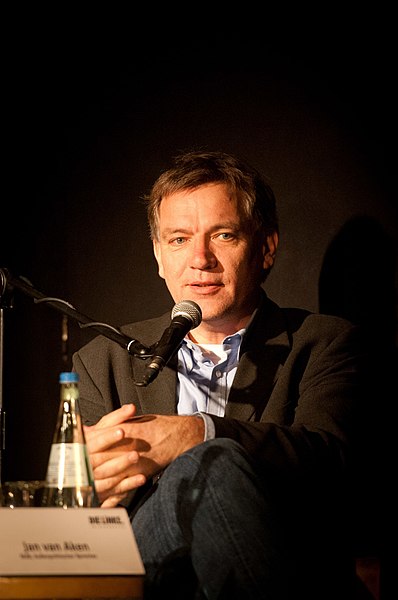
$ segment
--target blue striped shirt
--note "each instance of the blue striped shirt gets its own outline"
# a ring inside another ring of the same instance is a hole
[[[205,439],[210,439],[214,437],[214,423],[208,415],[224,416],[229,393],[238,365],[241,342],[245,329],[241,329],[233,335],[226,337],[221,344],[213,345],[199,345],[186,338],[183,342],[178,352],[178,387],[177,391],[178,397],[177,412],[182,415],[199,414],[205,419]]]

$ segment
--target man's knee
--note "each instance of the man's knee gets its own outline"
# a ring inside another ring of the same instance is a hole
[[[250,460],[248,455],[243,446],[233,439],[227,438],[215,438],[201,443],[187,451],[182,456],[186,455],[194,459],[199,460],[210,459],[214,460],[220,457],[226,457],[230,460],[236,460],[242,456],[245,460]]]
[[[241,481],[247,476],[251,480],[257,479],[250,458],[242,446],[234,440],[227,438],[217,438],[202,443],[192,448],[181,455],[167,467],[162,478],[173,480],[185,481],[189,480],[191,485],[196,482],[200,486],[204,484],[207,486],[213,482],[220,488],[224,484]]]

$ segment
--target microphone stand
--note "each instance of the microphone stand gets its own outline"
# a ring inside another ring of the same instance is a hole
[[[4,310],[1,304],[0,306],[0,482],[2,482],[2,461],[3,455],[5,448],[5,413],[3,409],[3,358],[4,336]]]
[[[152,356],[152,350],[141,344],[138,340],[130,338],[124,334],[118,329],[106,323],[94,321],[84,314],[79,312],[69,303],[62,299],[48,296],[35,289],[31,283],[24,277],[13,277],[7,269],[0,269],[0,483],[2,480],[2,459],[5,448],[5,413],[3,409],[3,386],[4,376],[3,372],[4,340],[4,309],[8,309],[13,308],[13,298],[14,288],[20,291],[24,294],[33,298],[35,304],[45,303],[62,314],[77,321],[81,328],[91,328],[108,338],[114,341],[127,350],[129,354],[141,359],[146,359]]]

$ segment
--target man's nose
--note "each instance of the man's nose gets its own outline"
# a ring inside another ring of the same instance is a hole
[[[192,246],[192,250],[190,260],[192,268],[201,269],[210,269],[214,268],[217,264],[217,259],[215,255],[210,246],[209,241],[200,239],[202,240],[195,240]]]

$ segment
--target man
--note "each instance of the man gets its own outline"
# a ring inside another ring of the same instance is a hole
[[[192,329],[158,377],[148,386],[141,385],[148,364],[100,335],[74,355],[74,367],[80,375],[81,406],[98,495],[104,507],[127,505],[147,575],[147,597],[154,598],[169,592],[175,597],[279,599],[304,598],[349,598],[352,573],[348,529],[351,505],[349,480],[354,472],[366,407],[362,376],[364,366],[360,333],[346,320],[295,309],[281,309],[266,296],[263,285],[274,263],[279,237],[275,200],[272,190],[256,171],[234,157],[220,152],[188,152],[177,157],[171,168],[159,176],[146,200],[154,252],[160,272],[175,303],[188,299],[199,305],[202,315],[199,325]],[[153,349],[171,320],[169,315],[122,327],[124,333]]]

